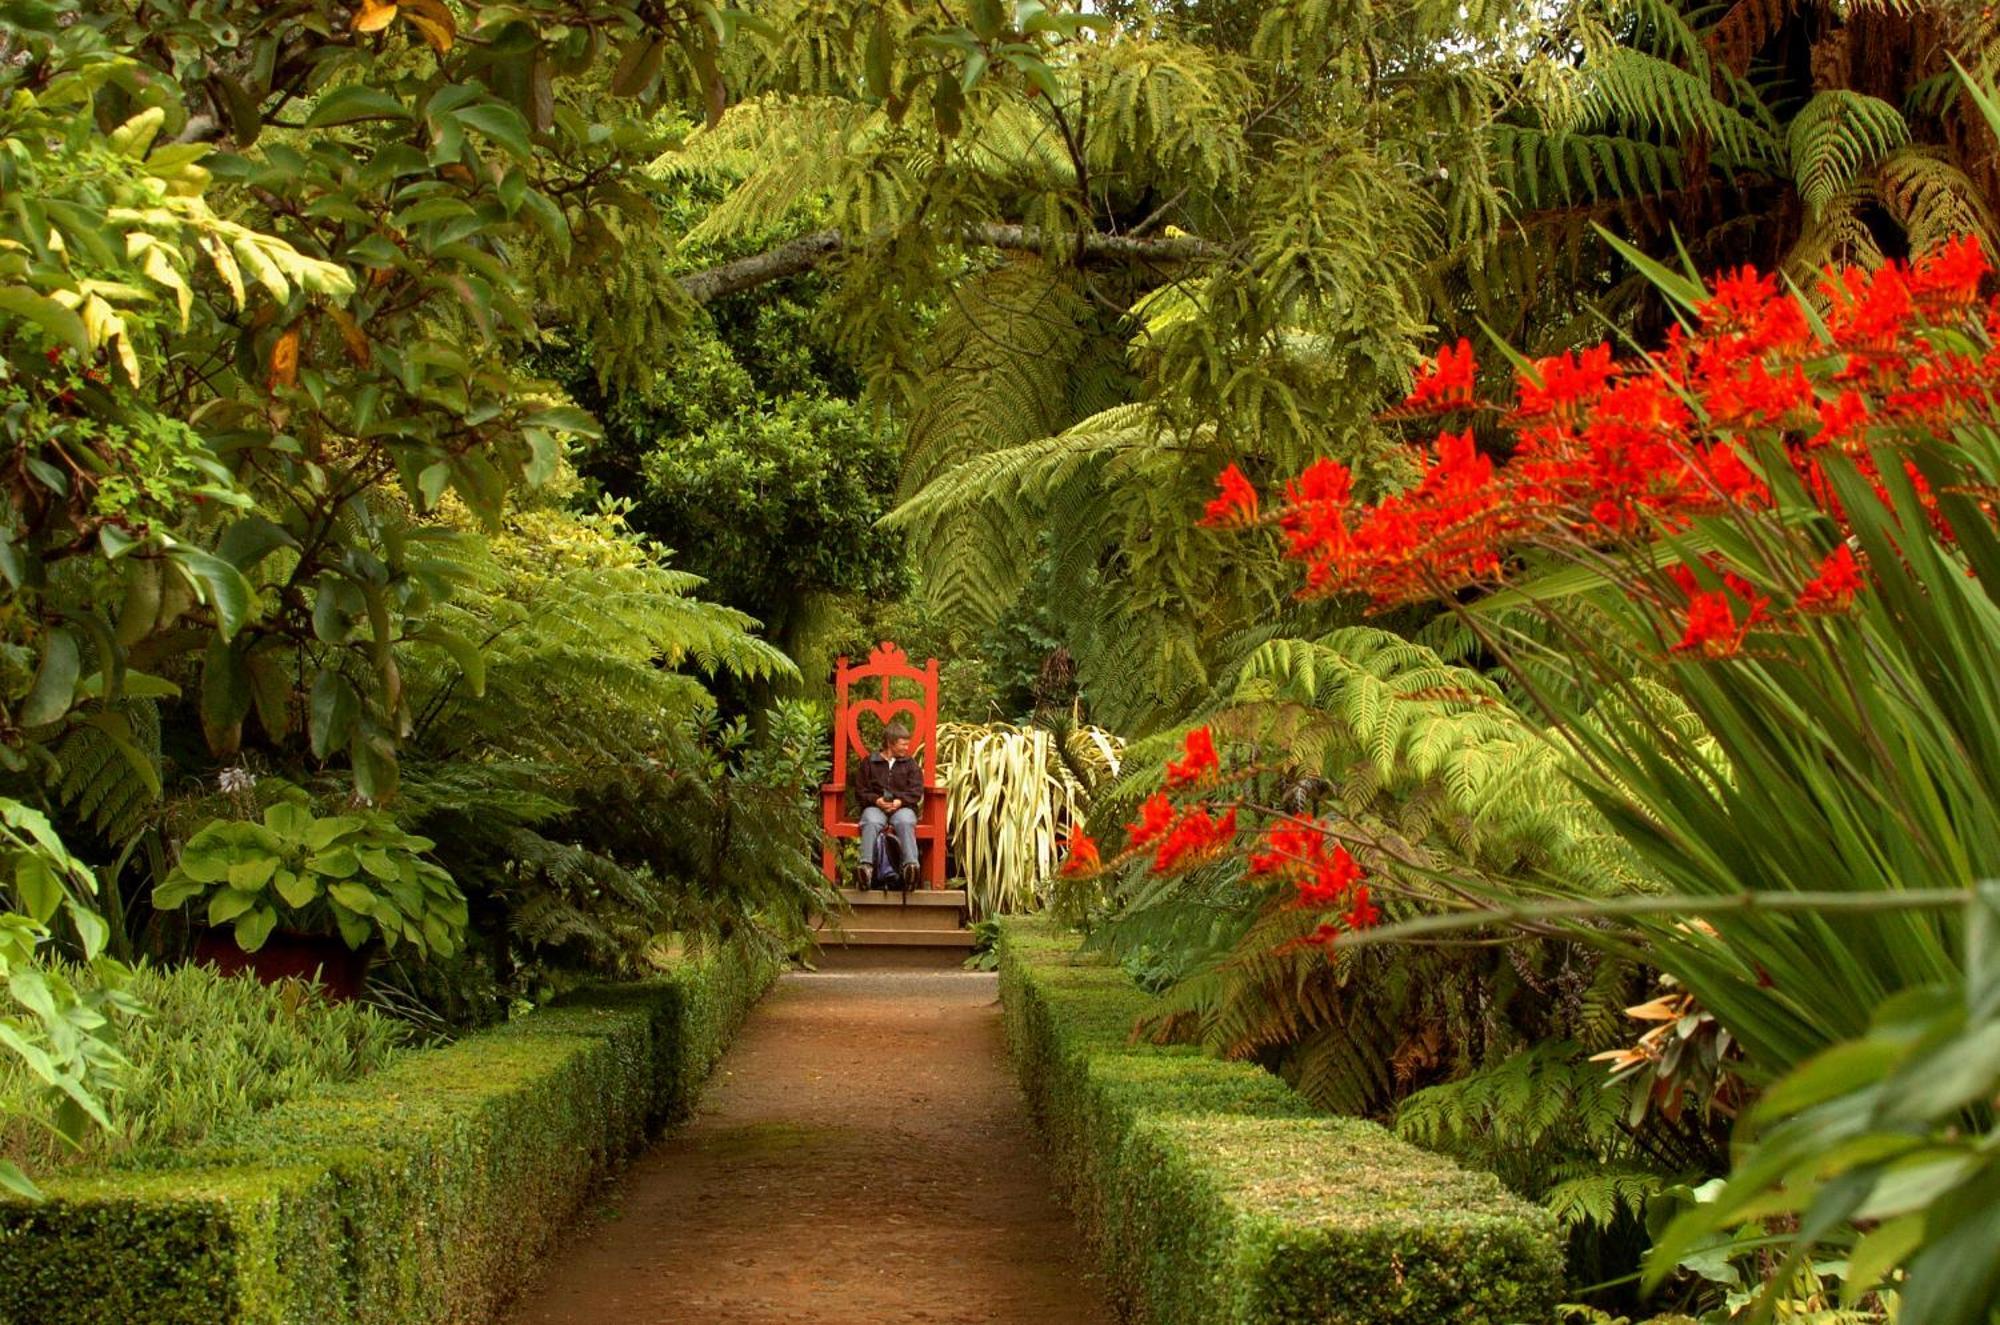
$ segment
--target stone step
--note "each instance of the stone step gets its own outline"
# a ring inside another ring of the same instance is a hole
[[[968,930],[859,928],[851,926],[837,931],[830,926],[820,932],[820,942],[827,946],[866,947],[928,947],[969,949],[976,945],[975,936]]]
[[[927,931],[956,930],[962,927],[962,914],[955,908],[918,906],[876,905],[862,905],[845,915],[827,915],[820,920],[820,928],[841,928],[923,930]]]

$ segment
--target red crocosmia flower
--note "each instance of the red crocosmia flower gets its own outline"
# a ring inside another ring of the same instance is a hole
[[[1125,824],[1129,845],[1134,848],[1143,847],[1166,833],[1174,822],[1174,806],[1163,791],[1152,795],[1142,804],[1139,819]]]
[[[1946,308],[1970,304],[1977,298],[1980,281],[1991,268],[1977,237],[1969,234],[1951,240],[1918,258],[1912,267],[1910,287],[1925,305]]]
[[[1371,902],[1368,888],[1364,883],[1355,887],[1347,910],[1343,918],[1347,927],[1352,930],[1366,929],[1375,925],[1381,919],[1381,913]]]
[[[1207,504],[1201,525],[1211,527],[1225,527],[1256,522],[1258,514],[1258,496],[1255,489],[1237,465],[1232,462],[1218,477],[1220,495]]]
[[[1769,616],[1770,596],[1759,593],[1750,581],[1733,571],[1724,570],[1723,577],[1725,588],[1741,602],[1748,611],[1743,623],[1746,627],[1763,623]]]
[[[1802,612],[1826,612],[1843,610],[1852,604],[1855,595],[1864,585],[1864,577],[1859,563],[1849,546],[1843,543],[1820,563],[1818,574],[1804,586],[1795,606]]]
[[[1434,362],[1420,369],[1414,389],[1402,406],[1408,410],[1447,409],[1472,404],[1476,365],[1469,340],[1461,337],[1455,346],[1440,347]]]
[[[1297,897],[1294,905],[1306,907],[1324,907],[1342,898],[1363,876],[1361,869],[1344,847],[1336,847],[1332,853],[1314,863],[1311,874],[1296,881]]]
[[[1098,844],[1079,829],[1073,829],[1066,841],[1067,852],[1061,871],[1064,875],[1072,877],[1094,873],[1101,868],[1101,858]]]
[[[1250,855],[1250,866],[1252,874],[1272,874],[1312,868],[1325,857],[1326,835],[1317,824],[1282,821],[1267,827],[1263,837],[1264,851]]]
[[[1306,505],[1324,503],[1344,507],[1351,500],[1352,472],[1342,463],[1326,458],[1316,460],[1294,480],[1287,485],[1287,499],[1295,505]]]
[[[1721,591],[1706,591],[1694,595],[1690,603],[1686,627],[1681,640],[1672,647],[1675,652],[1697,652],[1709,657],[1724,657],[1732,655],[1740,648],[1744,627],[1738,624],[1730,606],[1728,596]]]
[[[1206,806],[1197,806],[1186,811],[1160,842],[1152,862],[1153,872],[1166,873],[1186,865],[1203,861],[1215,855],[1233,840],[1236,829],[1236,811],[1233,807],[1220,819],[1213,818]]]
[[[1776,296],[1778,287],[1775,275],[1760,275],[1753,267],[1743,266],[1717,279],[1713,298],[1699,306],[1697,311],[1705,323],[1718,324],[1724,329],[1739,328],[1753,323],[1768,302]]]
[[[1846,445],[1850,440],[1857,443],[1863,440],[1862,431],[1869,422],[1870,414],[1867,402],[1859,391],[1849,389],[1841,392],[1835,400],[1818,404],[1817,411],[1821,427],[1819,432],[1807,440],[1806,446]]]
[[[1169,761],[1166,770],[1168,787],[1180,787],[1188,785],[1219,771],[1220,766],[1210,730],[1206,726],[1189,731],[1184,738],[1184,757],[1178,761]]]
[[[1597,399],[1616,372],[1610,345],[1603,344],[1586,350],[1579,356],[1567,351],[1559,356],[1537,360],[1533,376],[1523,373],[1518,375],[1518,414],[1527,417],[1563,413]]]

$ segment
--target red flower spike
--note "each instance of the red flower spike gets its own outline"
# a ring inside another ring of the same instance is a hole
[[[1331,856],[1315,861],[1310,877],[1296,880],[1297,897],[1294,904],[1301,907],[1320,908],[1339,901],[1364,875],[1345,848],[1336,847]]]
[[[1796,603],[1798,610],[1808,612],[1829,612],[1843,610],[1852,604],[1855,595],[1864,587],[1865,581],[1860,565],[1849,546],[1843,543],[1822,561],[1817,575],[1805,585]]]
[[[1170,761],[1166,766],[1167,786],[1178,788],[1194,783],[1211,774],[1219,772],[1220,766],[1210,730],[1203,727],[1189,731],[1184,739],[1184,758],[1178,761]]]
[[[1349,930],[1358,930],[1372,927],[1381,919],[1381,913],[1371,902],[1368,888],[1364,883],[1355,887],[1348,909],[1343,918]]]
[[[1258,496],[1255,489],[1236,464],[1232,463],[1218,476],[1219,496],[1206,505],[1204,517],[1197,523],[1206,527],[1222,528],[1255,522],[1258,516]]]
[[[1728,598],[1723,592],[1709,591],[1695,594],[1691,600],[1686,627],[1682,639],[1672,647],[1674,652],[1698,652],[1707,657],[1725,657],[1735,654],[1740,647],[1744,628],[1737,623],[1730,607]]]
[[[1060,872],[1068,878],[1095,873],[1101,868],[1101,857],[1098,844],[1079,829],[1073,829],[1065,844],[1067,851]]]
[[[1156,850],[1152,864],[1154,873],[1167,873],[1187,865],[1200,863],[1212,857],[1233,841],[1236,830],[1236,811],[1233,807],[1219,820],[1213,819],[1205,805],[1190,809],[1173,825]]]
[[[1473,404],[1476,365],[1469,340],[1461,337],[1456,345],[1441,347],[1432,363],[1420,368],[1414,390],[1403,403],[1404,410],[1447,410]]]
[[[1142,805],[1139,820],[1124,824],[1130,847],[1137,848],[1145,846],[1164,835],[1174,823],[1174,806],[1164,792],[1152,794]]]

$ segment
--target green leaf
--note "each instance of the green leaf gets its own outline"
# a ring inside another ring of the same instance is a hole
[[[351,684],[331,665],[321,668],[314,682],[309,708],[309,735],[312,752],[317,759],[326,760],[334,751],[347,748],[359,710],[359,697]]]
[[[230,865],[227,874],[227,881],[230,887],[238,891],[252,893],[261,891],[268,883],[276,871],[279,863],[277,858],[267,856]]]
[[[8,313],[34,323],[81,356],[88,356],[92,350],[89,335],[81,318],[73,311],[24,286],[0,286],[0,313]]]
[[[305,833],[303,840],[308,849],[315,852],[323,850],[340,838],[364,826],[365,821],[358,816],[340,815],[317,819]]]
[[[294,909],[303,909],[320,896],[321,889],[317,877],[287,870],[278,872],[273,881],[272,889],[288,905]]]
[[[175,871],[164,881],[155,887],[151,896],[152,905],[159,910],[172,910],[207,891],[208,883],[194,877],[183,868]]]
[[[306,806],[294,800],[276,802],[266,808],[262,816],[264,826],[284,840],[292,842],[304,841],[309,835],[315,824],[314,816]]]
[[[0,1188],[28,1201],[38,1203],[47,1199],[45,1195],[14,1162],[0,1158]]]
[[[266,905],[259,905],[236,922],[234,934],[238,946],[247,953],[254,953],[262,947],[275,927],[277,919],[276,910]]]
[[[515,109],[499,102],[489,102],[465,108],[456,114],[460,122],[480,131],[520,160],[530,160],[533,155],[527,122]]]
[[[332,883],[326,889],[328,896],[341,905],[360,915],[373,916],[379,903],[376,894],[364,885],[350,881]]]
[[[234,565],[201,549],[184,544],[175,544],[168,549],[168,554],[188,570],[203,590],[205,599],[216,612],[221,638],[229,640],[250,616],[254,602],[254,590],[241,570]]]
[[[350,878],[362,867],[352,847],[340,846],[311,856],[308,863],[311,869],[321,876],[337,878]]]
[[[351,949],[358,949],[365,945],[373,935],[374,927],[370,921],[347,910],[336,908],[334,912],[335,924],[343,939]]]
[[[379,731],[367,730],[352,745],[350,750],[357,789],[369,802],[378,803],[394,795],[398,782],[398,770],[395,746],[389,738]]]
[[[410,119],[410,111],[402,101],[374,87],[363,85],[351,85],[323,93],[305,122],[306,127],[313,128],[344,124],[373,119]]]
[[[49,630],[34,682],[19,711],[19,724],[24,727],[36,727],[57,721],[68,711],[75,697],[81,662],[79,645],[74,635],[62,628]]]
[[[22,910],[38,924],[46,924],[53,916],[65,898],[65,890],[59,877],[42,856],[31,851],[24,853],[17,859],[14,872],[14,889]]]
[[[201,685],[200,714],[203,730],[210,748],[216,755],[226,757],[234,754],[240,746],[242,724],[252,701],[249,677],[241,650],[218,635],[211,638],[203,666]]]
[[[659,77],[663,65],[666,41],[641,35],[627,45],[612,75],[609,89],[617,96],[637,96],[645,94]]]
[[[220,926],[243,915],[258,903],[260,894],[234,889],[225,889],[216,893],[210,900],[207,910],[207,921],[212,926]]]

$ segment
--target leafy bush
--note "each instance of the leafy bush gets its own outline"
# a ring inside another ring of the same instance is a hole
[[[589,992],[443,1049],[406,1055],[365,1081],[327,1087],[233,1126],[161,1170],[66,1176],[50,1183],[47,1204],[0,1203],[0,1319],[55,1325],[260,1325],[282,1321],[332,1325],[440,1325],[489,1320],[599,1180],[666,1122],[684,1115],[714,1059],[776,969],[744,944],[686,960],[658,980]]]
[[[362,1005],[327,1002],[296,980],[267,986],[249,978],[222,976],[204,965],[168,969],[140,965],[121,990],[146,1008],[123,1030],[119,1045],[127,1061],[110,1102],[111,1129],[88,1132],[71,1144],[51,1134],[51,1108],[28,1097],[22,1071],[0,1065],[0,1154],[36,1170],[90,1163],[139,1164],[168,1148],[191,1149],[259,1112],[323,1086],[363,1077],[384,1065],[407,1036],[407,1029]],[[71,976],[80,994],[94,993],[97,982],[79,971]]]
[[[1130,1029],[1155,1005],[1114,967],[1080,956],[1044,922],[1002,921],[1001,980],[1010,1045],[1033,1111],[1049,1140],[1059,1185],[1075,1206],[1121,1306],[1152,1325],[1254,1325],[1258,1322],[1321,1322],[1327,1325],[1495,1325],[1550,1318],[1561,1266],[1551,1219],[1507,1194],[1497,1181],[1400,1142],[1373,1123],[1318,1115],[1303,1098],[1257,1067],[1219,1062],[1194,1050],[1131,1044]]]
[[[319,817],[298,800],[284,800],[265,809],[260,822],[215,821],[195,833],[185,845],[179,864],[153,894],[154,905],[163,911],[206,896],[209,925],[231,925],[237,945],[249,953],[261,948],[280,921],[308,932],[332,926],[353,950],[378,937],[391,949],[404,940],[421,952],[448,957],[458,948],[467,917],[466,901],[448,871],[420,856],[437,844],[401,831],[388,814],[366,811]]]

